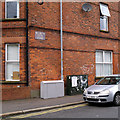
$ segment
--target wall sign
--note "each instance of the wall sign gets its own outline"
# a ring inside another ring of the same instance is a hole
[[[74,76],[72,78],[72,87],[76,87],[77,85],[77,78],[78,77]]]
[[[45,33],[43,32],[35,31],[35,39],[40,40],[45,40]]]

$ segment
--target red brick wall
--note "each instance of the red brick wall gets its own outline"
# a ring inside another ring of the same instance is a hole
[[[92,10],[89,12],[84,12],[82,9],[82,5],[85,3],[83,2],[81,3],[73,3],[75,4],[68,3],[64,3],[63,6],[63,29],[66,31],[70,31],[79,33],[95,35],[99,36],[114,37],[112,38],[118,37],[118,25],[117,27],[118,19],[118,14],[117,9],[118,11],[118,7],[117,3],[108,3],[108,4],[110,7],[110,12],[111,16],[109,20],[109,26],[110,30],[109,28],[110,33],[106,34],[103,33],[99,31],[100,29],[100,23],[99,25],[100,19],[100,12],[99,3],[94,3],[94,2],[90,5],[92,5]],[[113,6],[117,6],[116,7],[114,10]]]
[[[50,28],[59,29],[60,27],[60,16],[59,3],[55,2],[44,2],[44,4],[42,5],[40,5],[36,2],[29,2],[28,9],[29,7],[29,25],[35,25],[45,28]]]
[[[4,89],[6,88],[2,89],[2,99],[5,100],[10,100],[21,99],[25,98],[23,99],[28,98],[30,98],[30,87],[24,87],[20,88],[13,88],[9,89],[9,88]]]
[[[91,2],[92,8],[93,9],[89,12],[85,12],[82,10],[82,6],[84,3],[85,2],[74,3],[67,2],[63,3],[63,30],[66,31],[78,33],[95,35],[100,36],[104,36],[108,37],[117,38],[118,36],[118,3],[116,2],[104,2],[108,4],[110,11],[111,16],[109,19],[109,31],[111,32],[107,33],[108,34],[99,31],[100,29],[100,23],[99,25],[100,19],[100,12],[99,3],[93,2],[92,4]],[[56,30],[60,29],[60,4],[58,3],[45,2],[43,5],[39,5],[35,2],[33,3],[29,3],[29,25],[30,25],[38,26],[43,28],[58,29]],[[34,8],[34,12],[33,10]]]
[[[90,12],[84,12],[82,9],[83,2],[81,3],[71,3],[65,2],[67,3],[63,3],[63,31],[69,32],[68,34],[66,33],[63,34],[63,38],[64,58],[64,77],[66,80],[66,75],[75,74],[88,74],[89,76],[89,84],[93,84],[95,76],[95,53],[96,49],[108,50],[112,50],[113,52],[113,73],[118,73],[119,68],[118,53],[119,55],[118,46],[118,40],[113,40],[118,38],[118,3],[107,3],[109,7],[111,16],[109,19],[109,33],[106,33],[100,32],[100,27],[99,29],[100,23],[100,12],[99,3],[91,3],[91,4],[93,8]],[[56,31],[51,31],[54,30],[59,30],[60,28],[60,11],[59,3],[44,3],[44,4],[40,6],[36,3],[30,3],[29,6],[30,10],[29,19],[29,25],[32,25],[33,27],[29,34],[30,36],[30,46],[33,46],[37,48],[35,48],[30,50],[30,58],[31,66],[33,61],[37,58],[39,60],[39,64],[44,68],[43,66],[45,65],[44,60],[44,56],[46,56],[46,52],[43,51],[48,51],[48,48],[55,48],[60,49],[60,34]],[[35,31],[39,31],[47,33],[46,34],[46,39],[45,41],[39,40],[35,40]],[[52,52],[54,53],[51,57],[50,55],[50,59],[54,64],[54,54],[56,53]],[[48,73],[46,78],[43,77],[44,80],[51,78]],[[46,28],[49,30],[40,29],[36,29],[36,27]],[[60,69],[60,64],[55,64],[56,67]],[[87,67],[88,71],[83,71],[84,67]],[[46,64],[45,69],[49,70],[49,68]],[[33,82],[33,78],[35,79],[35,73],[34,76],[32,74],[32,80]],[[41,47],[43,47],[47,50],[42,50]],[[47,52],[47,56],[49,56],[49,52]],[[32,11],[35,7],[35,11],[32,12]],[[54,76],[57,74],[53,72]],[[52,71],[54,71],[54,68],[52,68]],[[39,52],[40,56],[37,54]],[[56,59],[58,58],[57,54]],[[37,88],[37,84],[36,82],[36,86]],[[38,73],[40,74],[39,70]],[[55,76],[53,79],[56,78]],[[87,34],[88,36],[85,35]],[[99,37],[94,37],[97,36]],[[103,38],[98,38],[101,37]],[[114,39],[109,39],[112,38]],[[34,55],[32,54],[35,53]],[[37,57],[39,56],[40,58]],[[37,61],[36,64],[38,63]]]
[[[118,41],[104,38],[98,38],[91,36],[84,36],[79,34],[69,33],[64,33],[63,36],[63,44],[64,52],[63,50],[64,74],[64,78],[66,82],[66,76],[69,75],[73,75],[88,74],[89,81],[89,85],[94,83],[96,66],[95,65],[95,51],[98,49],[105,50],[109,50],[113,51],[113,74],[117,74],[119,70],[119,63],[118,58],[119,50]],[[31,28],[30,32],[30,55],[29,53],[30,61],[30,74],[31,86],[35,89],[39,88],[40,81],[45,80],[49,80],[60,79],[60,68],[61,70],[60,63],[60,34],[56,31],[46,30],[34,28]],[[35,40],[35,31],[38,31],[45,32],[46,36],[46,40]]]

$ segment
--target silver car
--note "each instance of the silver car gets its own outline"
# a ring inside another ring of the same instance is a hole
[[[94,103],[103,103],[112,102],[116,105],[120,105],[120,75],[111,75],[107,76],[103,78],[93,85],[91,86],[86,89],[85,90],[83,94],[83,98],[86,102],[91,103],[91,102]]]

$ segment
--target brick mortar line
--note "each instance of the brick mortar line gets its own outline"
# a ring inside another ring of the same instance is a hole
[[[0,114],[0,116],[5,117],[15,115],[23,114],[33,112],[43,111],[52,109],[64,107],[74,105],[80,104],[84,104],[86,102],[83,101],[79,101],[81,102],[68,103],[59,105],[44,107],[39,108],[24,110],[18,111],[6,113]]]

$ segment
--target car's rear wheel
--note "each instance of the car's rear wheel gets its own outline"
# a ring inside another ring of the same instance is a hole
[[[116,106],[119,106],[120,104],[120,93],[116,93],[114,99],[114,101],[113,101]]]

